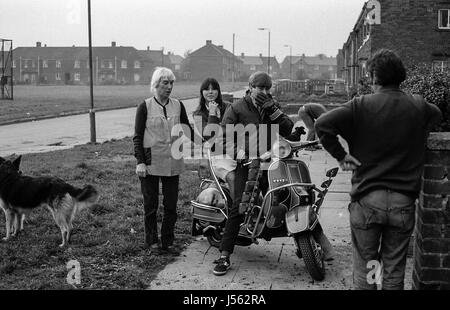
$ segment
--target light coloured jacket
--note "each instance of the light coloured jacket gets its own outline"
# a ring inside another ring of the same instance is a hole
[[[172,144],[179,136],[173,137],[171,136],[172,128],[176,125],[180,123],[181,105],[177,99],[169,98],[169,101],[166,106],[167,120],[164,114],[163,110],[154,97],[145,100],[147,111],[147,115],[146,126],[143,139],[143,148],[151,148],[151,164],[149,166],[151,175],[166,176],[173,176],[181,174],[184,170],[184,163],[183,158],[175,159],[172,155],[171,150]]]

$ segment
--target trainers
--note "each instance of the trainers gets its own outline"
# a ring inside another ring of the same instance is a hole
[[[231,267],[230,261],[229,257],[225,256],[221,256],[220,258],[214,261],[217,265],[215,267],[213,271],[214,274],[219,276],[222,275],[226,274],[227,272]]]

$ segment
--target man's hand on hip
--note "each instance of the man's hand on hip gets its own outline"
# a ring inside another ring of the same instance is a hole
[[[343,160],[342,159],[339,163],[340,166],[343,171],[352,171],[357,169],[357,167],[361,165],[361,162],[351,155],[350,154],[346,154]]]

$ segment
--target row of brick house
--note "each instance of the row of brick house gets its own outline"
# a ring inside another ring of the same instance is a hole
[[[239,57],[235,56],[221,45],[214,45],[211,40],[207,40],[205,45],[192,52],[185,58],[170,52],[165,54],[163,50],[151,50],[148,46],[145,51],[128,46],[118,46],[112,41],[111,46],[101,47],[93,47],[93,79],[95,85],[108,84],[148,84],[153,71],[156,66],[164,66],[172,69],[178,79],[200,81],[207,77],[216,77],[219,81],[246,80],[254,71],[267,71],[267,57],[261,56],[247,56],[243,54]],[[88,84],[90,79],[89,60],[89,51],[87,47],[48,47],[37,42],[35,47],[18,47],[13,50],[13,58],[12,65],[14,69],[13,79],[16,83],[33,84],[66,84],[83,85]],[[275,78],[279,77],[281,69],[279,64],[275,57],[270,57],[270,64],[271,75]]]
[[[111,46],[99,47],[93,47],[93,79],[95,85],[110,84],[148,84],[155,66],[163,66],[171,68],[178,79],[200,81],[207,77],[214,77],[220,81],[247,81],[249,76],[256,71],[268,71],[268,57],[261,54],[257,56],[248,56],[243,53],[239,56],[235,56],[221,45],[214,45],[211,40],[207,40],[205,45],[190,53],[184,58],[169,52],[165,54],[163,50],[152,50],[148,46],[146,50],[141,50],[128,46],[118,46],[112,41]],[[18,83],[33,84],[65,84],[84,85],[88,84],[90,79],[89,60],[89,51],[87,47],[48,47],[37,42],[35,47],[18,47],[13,50],[14,81]],[[320,55],[312,57],[302,56],[286,57],[281,65],[274,56],[270,57],[270,73],[274,79],[290,76],[290,68],[296,70],[293,79],[327,79],[334,78],[336,74],[336,58]]]
[[[48,47],[37,42],[35,47],[18,47],[13,50],[13,59],[12,64],[14,73],[13,78],[16,83],[35,84],[88,84],[90,79],[89,60],[89,51],[87,47]],[[93,80],[95,84],[148,84],[155,66],[162,65],[169,67],[177,74],[179,74],[181,62],[180,57],[172,54],[164,55],[165,62],[160,62],[152,56],[156,53],[162,54],[162,51],[144,50],[138,50],[133,47],[117,46],[114,41],[109,47],[92,47]]]
[[[365,76],[367,71],[367,61],[374,52],[381,48],[388,48],[397,52],[407,65],[422,63],[427,63],[435,69],[440,70],[450,67],[450,0],[371,0],[365,2],[354,27],[343,46],[338,52],[337,58],[338,70],[338,78],[343,78],[349,86],[355,86],[361,78]]]
[[[281,65],[281,74],[284,78],[288,78],[296,80],[315,79],[327,80],[329,79],[337,79],[337,57],[328,57],[322,53],[315,56],[306,56],[304,54],[300,56],[286,56]]]

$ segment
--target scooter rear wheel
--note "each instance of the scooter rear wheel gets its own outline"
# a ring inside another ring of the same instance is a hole
[[[298,250],[301,254],[305,263],[307,269],[309,273],[314,280],[321,281],[325,278],[325,266],[323,256],[323,251],[320,246],[316,241],[311,233],[302,233],[294,235],[294,239]]]

